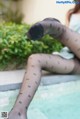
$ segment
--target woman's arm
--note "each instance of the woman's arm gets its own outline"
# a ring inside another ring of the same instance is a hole
[[[65,24],[68,28],[69,26],[69,18],[68,20],[70,12],[68,11],[65,18]]]

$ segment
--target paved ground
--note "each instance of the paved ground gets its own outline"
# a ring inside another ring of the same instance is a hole
[[[1,79],[0,84],[0,91],[4,91],[11,90],[19,89],[21,85],[24,74],[25,71],[23,70],[19,71],[15,72],[17,71],[4,72],[0,72],[0,81]],[[41,81],[41,85],[48,85],[61,83],[65,82],[72,81],[80,80],[80,75],[59,75],[47,74],[49,73],[45,74],[47,73],[45,72],[42,73],[46,75],[44,75],[42,76]]]

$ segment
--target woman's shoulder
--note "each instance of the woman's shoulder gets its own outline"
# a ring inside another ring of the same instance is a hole
[[[68,10],[66,15],[68,16],[69,15],[73,12],[73,9],[70,9]]]
[[[66,14],[65,19],[65,25],[68,26],[69,26],[69,24],[70,18],[69,20],[70,16],[70,15],[73,11],[73,9],[69,9]]]

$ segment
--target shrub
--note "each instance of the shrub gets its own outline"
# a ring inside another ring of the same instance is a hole
[[[59,51],[62,47],[62,46],[58,41],[47,35],[45,36],[41,39],[37,41],[32,41],[28,39],[26,33],[30,27],[29,25],[24,24],[18,25],[20,24],[10,23],[2,23],[4,24],[0,24],[0,70],[10,70],[22,68],[24,67],[27,60],[29,56],[30,55],[34,53],[52,53],[54,51]]]
[[[24,17],[24,16],[20,11],[18,7],[19,6],[15,7],[15,10],[13,9],[14,7],[13,3],[14,5],[14,1],[17,6],[17,2],[20,0],[5,0],[7,1],[3,0],[0,0],[0,11],[2,15],[1,14],[1,19],[6,22],[14,22],[18,24],[21,24]]]

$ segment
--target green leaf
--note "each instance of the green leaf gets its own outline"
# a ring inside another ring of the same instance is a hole
[[[23,24],[17,24],[9,22],[5,23],[0,24],[0,66],[3,67],[4,67],[3,69],[8,65],[12,62],[13,62],[12,64],[14,64],[15,61],[16,63],[22,65],[20,64],[24,64],[24,63],[28,58],[31,54],[36,53],[50,53],[50,54],[54,51],[60,51],[63,46],[57,41],[48,35],[45,36],[41,39],[37,41],[33,41],[28,39],[26,35],[26,32],[29,30],[30,26],[31,25]],[[2,70],[1,67],[0,70]]]

